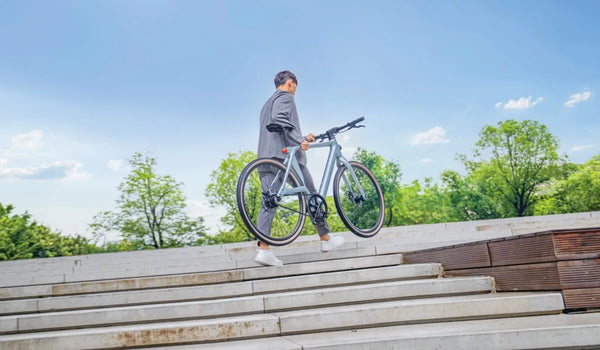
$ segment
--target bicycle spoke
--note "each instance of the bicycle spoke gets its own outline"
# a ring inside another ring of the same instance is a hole
[[[265,241],[274,240],[273,244],[277,244],[277,240],[285,240],[299,233],[304,223],[304,215],[300,212],[304,210],[304,201],[301,208],[301,194],[277,197],[276,195],[281,189],[285,174],[285,168],[278,162],[271,160],[259,160],[245,171],[245,181],[239,190],[238,201],[243,203],[242,217],[253,233]],[[283,186],[284,190],[299,186],[291,175]]]
[[[352,162],[352,171],[354,175],[346,168],[341,169],[334,182],[334,195],[338,212],[346,225],[355,233],[364,236],[370,236],[376,234],[382,225],[384,208],[383,198],[381,191],[374,178],[363,165]]]

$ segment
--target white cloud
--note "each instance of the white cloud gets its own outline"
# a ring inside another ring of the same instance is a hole
[[[11,144],[8,149],[0,150],[0,179],[21,180],[76,179],[90,175],[82,170],[82,164],[74,160],[56,160],[52,162],[43,162],[39,157],[50,157],[54,158],[55,154],[43,152],[47,145],[43,142],[44,134],[42,130],[33,130],[29,132],[15,135],[11,139]],[[35,165],[23,164],[8,166],[10,160],[17,158],[26,158]]]
[[[19,134],[13,137],[12,138],[12,142],[11,149],[21,151],[31,151],[39,149],[41,147],[42,143],[43,132],[40,130],[33,130],[28,133],[23,134]]]
[[[439,126],[435,126],[435,127],[425,132],[421,133],[417,133],[413,138],[411,142],[411,145],[429,144],[448,143],[451,141],[446,138],[446,130]]]
[[[109,160],[106,165],[106,167],[110,170],[114,172],[118,172],[124,169],[126,165],[124,160],[123,159],[119,159],[117,160]]]
[[[433,160],[429,158],[424,158],[419,161],[421,163],[429,163],[433,162]]]
[[[521,110],[528,109],[532,108],[543,101],[543,97],[539,97],[532,101],[532,96],[526,97],[522,97],[517,100],[510,99],[509,101],[505,103],[499,102],[495,104],[495,108],[499,108],[503,106],[505,110]]]
[[[12,168],[0,167],[0,179],[70,179],[77,179],[88,175],[87,173],[81,172],[82,164],[76,161],[71,160],[67,161],[56,161],[48,165],[45,164],[37,167],[32,167]]]
[[[592,145],[582,145],[580,146],[575,146],[571,148],[572,153],[573,152],[577,152],[592,148],[594,146]]]
[[[45,134],[40,130],[32,130],[32,131],[11,137],[11,145],[6,149],[0,149],[0,156],[9,158],[18,157],[36,157],[40,156],[47,157],[52,157],[55,155],[47,152],[41,152],[40,150],[44,144],[43,139]]]
[[[568,107],[573,107],[577,104],[581,102],[587,101],[591,97],[591,93],[588,91],[582,91],[571,95],[569,100],[565,102],[565,106]]]

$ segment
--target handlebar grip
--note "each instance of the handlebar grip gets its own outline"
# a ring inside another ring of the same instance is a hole
[[[363,117],[361,117],[349,123],[353,125],[358,123],[364,120],[365,118]]]

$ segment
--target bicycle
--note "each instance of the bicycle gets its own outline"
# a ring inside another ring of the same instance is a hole
[[[376,235],[382,227],[384,219],[384,202],[381,189],[372,173],[361,163],[347,160],[341,153],[341,147],[334,136],[340,133],[365,126],[357,124],[363,121],[364,116],[342,126],[329,129],[325,133],[315,136],[315,143],[311,144],[310,149],[314,148],[329,147],[329,154],[318,193],[311,194],[304,185],[304,180],[295,156],[301,146],[291,146],[281,150],[286,156],[283,162],[273,158],[259,158],[247,164],[239,177],[236,190],[238,208],[243,221],[253,235],[259,240],[270,245],[279,246],[289,244],[297,238],[304,226],[306,215],[310,213],[315,221],[324,220],[328,217],[327,204],[325,200],[335,165],[338,165],[333,184],[333,193],[334,201],[339,217],[349,230],[358,236],[366,238]],[[270,232],[261,232],[257,226],[257,219],[262,206],[264,210],[271,210],[275,212]],[[285,134],[286,130],[277,125],[271,124],[267,128],[271,131]]]

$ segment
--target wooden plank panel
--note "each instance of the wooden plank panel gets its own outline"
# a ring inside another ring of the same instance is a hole
[[[487,243],[483,243],[463,245],[431,250],[403,253],[404,263],[428,263],[433,262],[442,263],[445,269],[457,269],[483,267],[487,267],[491,266],[487,247]]]
[[[600,307],[600,288],[585,288],[583,289],[569,289],[563,290],[563,296],[565,303],[565,307],[569,309],[574,308],[596,308]]]
[[[543,263],[522,265],[504,266],[486,268],[468,269],[453,270],[444,272],[446,276],[491,276],[495,278],[497,291],[525,291],[548,290],[561,290],[560,280],[556,261],[549,263]]]
[[[553,235],[556,255],[559,260],[592,259],[600,257],[600,229],[593,229],[595,230],[568,232],[555,232]]]
[[[557,260],[555,255],[552,235],[548,234],[543,235],[520,237],[503,240],[491,241],[488,244],[492,266],[500,266],[548,262],[552,262]]]
[[[590,259],[586,260],[580,260],[562,261],[558,262],[558,269],[562,287],[564,289],[591,288],[600,287],[600,259]]]

